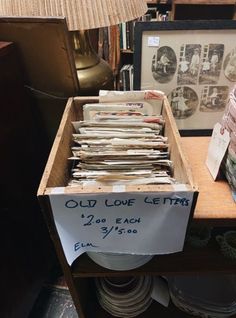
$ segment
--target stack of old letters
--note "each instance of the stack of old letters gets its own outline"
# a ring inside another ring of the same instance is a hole
[[[83,121],[72,122],[76,132],[73,135],[74,146],[72,148],[73,155],[70,159],[74,160],[75,164],[72,170],[72,178],[69,185],[94,185],[99,183],[111,185],[120,184],[134,185],[145,184],[166,184],[173,183],[172,172],[172,163],[169,157],[169,147],[167,137],[162,136],[165,122],[160,112],[161,107],[156,100],[161,100],[163,96],[158,90],[156,94],[156,99],[150,98],[156,103],[149,103],[146,99],[142,102],[134,100],[125,101],[121,102],[119,98],[116,103],[107,103],[85,104],[83,107]]]

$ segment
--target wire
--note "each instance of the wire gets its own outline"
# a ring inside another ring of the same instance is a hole
[[[68,100],[69,97],[62,97],[51,94],[40,90],[34,88],[28,85],[24,85],[24,87],[28,89],[32,92],[37,94],[49,97],[53,99],[66,100]]]

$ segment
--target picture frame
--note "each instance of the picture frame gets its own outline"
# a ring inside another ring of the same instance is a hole
[[[236,44],[235,40],[236,32],[236,20],[210,20],[206,21],[200,20],[187,21],[182,21],[140,22],[136,22],[134,36],[135,43],[134,54],[134,90],[154,89],[163,91],[167,96],[169,101],[179,130],[182,136],[211,136],[214,125],[222,118],[226,106],[229,94],[236,82]]]

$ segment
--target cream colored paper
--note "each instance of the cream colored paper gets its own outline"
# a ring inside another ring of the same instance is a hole
[[[207,155],[206,164],[214,180],[217,178],[221,164],[229,144],[230,140],[229,132],[225,129],[223,129],[220,123],[217,123],[214,127],[214,128],[210,142]]]

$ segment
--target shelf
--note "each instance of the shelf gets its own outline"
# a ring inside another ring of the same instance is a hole
[[[95,292],[96,288],[95,288],[93,279],[78,278],[74,281],[77,287],[77,291],[80,295],[82,301],[79,313],[79,318],[115,318],[111,315],[101,307],[97,300],[97,297]],[[143,318],[154,318],[158,317],[165,318],[189,318],[193,317],[189,315],[180,310],[170,301],[169,306],[165,307],[153,300],[153,301],[149,308],[143,313],[136,317]]]
[[[121,53],[128,54],[132,54],[135,52],[132,50],[127,50],[121,49]]]
[[[189,160],[191,166],[194,179],[199,188],[199,194],[194,214],[194,222],[201,222],[213,226],[230,226],[228,227],[236,226],[236,205],[232,197],[229,185],[225,180],[214,181],[209,172],[205,164],[210,137],[181,137],[182,146]]]
[[[123,276],[132,274],[139,275],[148,274],[152,275],[161,274],[173,274],[194,273],[199,272],[203,273],[212,272],[231,272],[235,270],[236,262],[224,258],[220,252],[219,247],[215,240],[213,235],[212,239],[207,247],[200,249],[193,248],[186,246],[183,252],[167,255],[162,255],[156,256],[149,262],[143,266],[132,271],[125,271],[121,272],[108,270],[96,264],[85,255],[80,256],[74,263],[72,267],[73,276],[76,277],[113,276]],[[188,159],[191,164],[193,176],[199,187],[199,195],[194,215],[193,222],[198,223],[202,222],[210,226],[231,227],[236,226],[236,207],[231,195],[231,192],[228,184],[225,180],[215,181],[212,178],[205,164],[210,137],[183,137],[181,140],[182,146],[186,153]],[[217,227],[215,231],[221,231]]]
[[[180,4],[197,5],[235,5],[235,0],[173,0],[173,4]]]
[[[221,253],[218,245],[214,238],[212,238],[207,247],[201,248],[194,248],[187,246],[185,247],[183,252],[176,253],[168,255],[160,255],[156,256],[146,264],[136,269],[128,271],[111,271],[96,264],[85,254],[79,257],[72,265],[72,273],[73,277],[119,276],[142,275],[161,275],[186,274],[184,273],[193,274],[198,272],[205,273],[213,272],[220,273],[232,273],[236,267],[236,261],[224,258]]]
[[[235,4],[235,0],[207,0],[209,1],[201,0],[172,0],[172,20],[195,20],[202,19],[206,20],[211,19],[234,19]]]
[[[229,186],[227,182],[223,180],[214,182],[205,164],[210,137],[182,137],[180,141],[181,148],[186,155],[187,161],[183,160],[180,156],[173,162],[178,162],[178,166],[187,165],[186,175],[192,170],[194,181],[190,178],[186,184],[197,184],[200,192],[197,203],[194,215],[193,222],[198,223],[202,222],[210,226],[219,226],[214,228],[210,242],[205,248],[193,248],[187,244],[182,252],[155,256],[146,264],[136,269],[125,271],[115,271],[109,270],[96,264],[85,254],[77,258],[70,267],[65,258],[60,241],[57,235],[54,223],[49,219],[51,234],[55,244],[64,272],[65,277],[80,318],[112,318],[112,316],[103,310],[99,305],[95,299],[95,290],[92,278],[96,277],[115,276],[168,275],[193,275],[197,273],[205,275],[214,273],[219,275],[235,273],[236,264],[236,260],[231,260],[226,258],[221,254],[219,246],[215,239],[215,235],[225,231],[224,226],[236,226],[236,213],[235,204],[232,198]],[[69,151],[69,143],[65,140],[70,137],[70,133],[62,138],[60,134],[60,141],[63,145],[67,144],[68,149],[64,149],[64,154],[58,153],[54,163],[57,169],[51,170],[50,181],[45,182],[50,186],[54,186],[53,182],[64,184],[65,175],[57,172],[64,171],[62,164],[66,165]],[[166,308],[154,302],[147,311],[139,316],[141,318],[154,318],[158,316],[165,318],[190,318],[190,316],[177,309],[172,305]],[[41,203],[46,212],[49,207],[48,198],[45,196]],[[67,112],[66,118],[63,123],[70,123],[73,118],[73,112]],[[153,186],[147,189],[146,191],[154,191]],[[96,191],[105,191],[102,189],[96,189]],[[67,129],[72,129],[69,124]],[[55,147],[60,147],[58,142]],[[46,217],[50,218],[49,213]],[[177,170],[175,167],[175,174]]]
[[[167,318],[190,318],[194,316],[187,314],[182,311],[181,311],[173,305],[172,304],[167,308],[161,305],[154,301],[153,301],[151,305],[145,312],[138,316],[140,318],[152,318],[156,317]],[[101,308],[99,304],[95,301],[91,302],[89,302],[88,311],[86,317],[91,318],[113,318],[115,317],[111,315]]]

